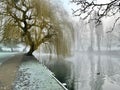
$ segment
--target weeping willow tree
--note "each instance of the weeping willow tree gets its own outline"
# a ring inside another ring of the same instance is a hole
[[[69,37],[66,37],[67,34],[64,34],[72,31],[65,31],[65,29],[63,29],[63,23],[59,22],[64,20],[64,18],[60,20],[59,18],[60,18],[58,14],[54,9],[54,8],[50,2],[47,1],[49,0],[1,0],[0,3],[0,7],[2,8],[1,12],[2,16],[3,14],[6,21],[7,20],[4,24],[5,29],[3,30],[8,32],[5,34],[9,35],[6,37],[10,37],[11,35],[7,34],[10,32],[14,30],[16,30],[16,34],[15,32],[14,35],[21,35],[21,38],[23,38],[24,43],[28,45],[30,48],[27,54],[28,55],[32,55],[33,52],[38,49],[39,46],[44,43],[49,45],[50,47],[51,45],[55,48],[55,52],[59,55],[63,55],[65,56],[70,54],[70,44]],[[69,28],[70,25],[66,26]],[[5,38],[4,36],[6,35],[3,35],[4,39]],[[8,28],[5,27],[10,27]],[[72,33],[68,33],[70,34]],[[68,35],[70,36],[72,35]],[[13,36],[12,38],[14,38]]]
[[[17,47],[17,43],[18,45],[21,41],[21,31],[17,29],[20,29],[17,27],[15,27],[11,24],[13,23],[7,23],[4,27],[3,37],[2,38],[2,42],[4,45],[5,46],[11,48],[11,51],[15,51],[12,49]]]

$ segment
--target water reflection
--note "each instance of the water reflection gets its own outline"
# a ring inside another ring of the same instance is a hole
[[[74,78],[73,79],[74,74],[73,72],[74,68],[74,65],[72,64],[73,63],[65,60],[64,61],[61,57],[61,59],[54,59],[47,61],[49,60],[45,61],[47,60],[43,60],[43,63],[53,72],[54,72],[55,75],[57,79],[61,81],[62,83],[66,83],[67,84],[66,87],[70,90],[74,90],[74,84],[73,86],[74,82],[74,79],[73,81]]]
[[[54,72],[56,76],[62,83],[66,83],[69,90],[119,90],[120,88],[120,62],[119,57],[117,58],[107,55],[95,54],[77,53],[76,53],[74,57],[69,58],[66,60],[62,60],[64,59],[58,60],[54,59],[46,61],[47,60],[44,60],[44,64],[46,64],[49,69],[53,72]]]
[[[93,55],[91,55],[89,56],[91,67],[91,73],[90,82],[91,90],[103,90],[102,87],[102,86],[104,83],[104,77],[105,79],[104,74],[102,70],[101,60],[101,56],[99,54],[98,57],[98,61],[96,58],[97,62],[96,65],[97,69],[96,67],[96,73],[95,70],[95,63],[93,61]]]

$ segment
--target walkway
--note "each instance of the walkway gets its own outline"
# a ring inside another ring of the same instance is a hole
[[[24,56],[23,61],[19,69],[17,77],[15,81],[14,89],[12,90],[67,90],[53,75],[53,73],[49,71],[46,67],[38,62],[35,58],[27,56]]]
[[[53,73],[47,69],[44,65],[40,64],[34,57],[25,56],[21,55],[16,55],[18,56],[15,56],[11,58],[4,63],[0,66],[0,90],[67,90],[53,75]]]
[[[1,64],[0,69],[0,90],[11,90],[12,88],[13,81],[14,81],[16,76],[16,72],[18,71],[19,66],[22,59],[22,56],[24,55],[17,55],[8,59],[7,58],[6,56],[6,61]]]

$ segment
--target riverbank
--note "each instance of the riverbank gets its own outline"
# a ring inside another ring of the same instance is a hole
[[[0,67],[0,90],[67,90],[54,76],[52,72],[45,67],[47,66],[45,66],[41,64],[40,64],[38,60],[32,56],[20,55],[22,56],[19,55],[15,56],[4,62]]]
[[[22,62],[22,64],[21,64],[17,74],[16,79],[14,83],[13,90],[68,90],[58,81],[57,80],[53,75],[53,73],[47,69],[44,65],[40,64],[39,61],[37,61],[34,57],[30,56],[24,56]]]

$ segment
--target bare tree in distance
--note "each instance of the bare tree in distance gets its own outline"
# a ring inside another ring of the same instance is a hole
[[[96,21],[97,25],[99,25],[101,21],[102,18],[105,17],[110,17],[115,15],[119,13],[120,9],[120,0],[110,0],[109,2],[101,3],[96,2],[100,0],[71,0],[71,2],[76,4],[78,7],[78,9],[74,10],[73,9],[73,14],[76,16],[80,16],[84,19],[85,19],[89,18],[92,13],[93,15],[94,10],[96,12],[98,17],[93,19]],[[114,28],[115,27],[117,22],[119,21],[120,17],[120,16],[118,16],[114,23],[113,27],[111,28],[113,29],[107,32],[112,32]]]

